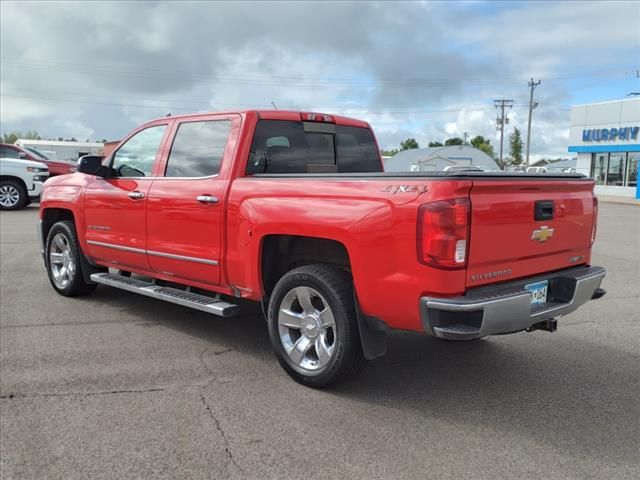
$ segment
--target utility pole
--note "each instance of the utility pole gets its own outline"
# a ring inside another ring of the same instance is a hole
[[[468,133],[469,132],[464,132],[464,140],[463,144],[466,145],[467,145]]]
[[[541,79],[536,82],[535,83],[532,77],[528,85],[530,88],[529,117],[528,115],[528,128],[526,144],[526,166],[529,167],[529,160],[530,148],[531,134],[532,114],[533,110],[539,105],[533,102],[533,96],[535,88],[541,83]]]
[[[504,132],[505,124],[509,124],[509,119],[505,115],[505,108],[512,108],[514,102],[511,100],[499,99],[501,100],[494,100],[494,106],[500,109],[500,115],[497,119],[497,129],[500,130],[500,149],[499,160],[500,168],[504,168],[503,157],[503,148]]]

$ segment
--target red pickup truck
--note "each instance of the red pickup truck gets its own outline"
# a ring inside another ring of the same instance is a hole
[[[276,111],[249,111],[166,117],[146,123],[128,135],[109,157],[82,157],[77,174],[53,178],[45,184],[40,210],[42,250],[50,282],[58,293],[68,296],[84,294],[103,284],[226,317],[238,314],[237,297],[263,303],[271,341],[279,362],[296,381],[319,388],[346,379],[361,370],[367,360],[385,354],[387,329],[412,330],[448,340],[473,340],[490,335],[556,328],[556,317],[570,313],[589,300],[605,294],[600,285],[606,270],[589,264],[596,232],[597,200],[592,193],[594,182],[579,175],[476,172],[384,173],[375,137],[366,122],[326,114]]]
[[[0,143],[0,158],[24,159],[27,160],[36,161],[44,164],[48,167],[50,176],[62,175],[76,172],[77,168],[73,162],[69,161],[59,161],[51,160],[43,154],[34,149],[25,149],[18,145]]]

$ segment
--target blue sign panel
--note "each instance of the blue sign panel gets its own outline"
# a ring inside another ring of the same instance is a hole
[[[630,127],[591,129],[587,129],[583,130],[582,139],[585,142],[593,142],[623,140],[633,140],[637,139],[640,127],[634,126]]]

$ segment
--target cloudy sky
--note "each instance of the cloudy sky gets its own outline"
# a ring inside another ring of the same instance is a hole
[[[142,121],[170,113],[255,108],[299,109],[344,114],[371,121],[382,147],[392,148],[411,135],[422,144],[455,136],[482,134],[496,140],[494,99],[514,99],[509,131],[515,126],[526,132],[529,77],[543,81],[534,94],[540,105],[535,111],[531,151],[537,156],[567,156],[569,109],[574,104],[622,98],[632,91],[640,91],[640,1],[523,2],[322,2],[106,2],[0,2],[1,95],[0,131],[36,130],[44,137],[74,136],[79,139],[118,139]]]

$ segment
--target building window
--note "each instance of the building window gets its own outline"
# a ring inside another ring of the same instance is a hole
[[[592,160],[590,176],[594,179],[596,185],[604,185],[607,168],[608,153],[593,153],[592,156]]]
[[[638,165],[640,159],[640,152],[629,152],[628,155],[628,160],[627,181],[626,185],[630,187],[637,187]]]
[[[607,171],[606,181],[606,185],[615,186],[624,186],[624,178],[626,163],[626,153],[611,153],[609,157],[609,161]]]

